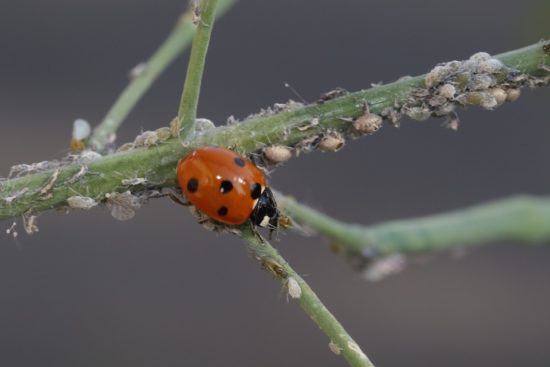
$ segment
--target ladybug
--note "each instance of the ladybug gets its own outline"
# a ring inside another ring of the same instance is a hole
[[[263,227],[268,227],[272,230],[276,228],[278,223],[279,213],[272,191],[267,186],[267,181],[262,171],[247,159],[230,150],[217,147],[204,147],[196,150],[179,161],[177,169],[177,174],[180,187],[192,205],[211,218],[220,223],[236,225],[242,224],[249,220],[256,225]]]

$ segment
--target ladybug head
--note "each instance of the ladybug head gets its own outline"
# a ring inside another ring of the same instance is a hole
[[[278,226],[279,212],[272,192],[267,186],[261,194],[250,216],[250,220],[256,225],[261,227],[268,228],[272,231]]]

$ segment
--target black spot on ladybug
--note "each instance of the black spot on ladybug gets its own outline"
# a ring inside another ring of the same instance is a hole
[[[218,209],[218,214],[221,216],[226,216],[228,212],[228,211],[227,207],[223,206]]]
[[[195,178],[191,178],[187,183],[187,190],[192,193],[194,193],[197,191],[198,187],[198,180]]]
[[[228,193],[232,190],[233,186],[231,182],[227,180],[223,180],[220,185],[220,192],[224,194]]]
[[[244,167],[245,165],[245,163],[241,158],[237,157],[234,160],[235,164],[241,167]]]
[[[261,185],[257,183],[254,183],[251,187],[251,198],[255,200],[259,198],[261,194]]]

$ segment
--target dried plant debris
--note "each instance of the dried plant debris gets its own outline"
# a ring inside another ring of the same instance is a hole
[[[76,195],[77,196],[72,196],[67,199],[67,204],[68,204],[70,208],[88,210],[98,205],[97,201],[90,197],[88,197]]]
[[[450,112],[445,121],[442,124],[443,127],[448,128],[452,130],[457,131],[459,127],[460,123],[460,122],[459,118],[457,114],[453,112]]]
[[[137,177],[139,178],[135,178],[125,179],[121,180],[121,184],[127,186],[134,186],[143,185],[147,184],[148,179],[141,177]]]
[[[25,232],[29,235],[31,235],[37,232],[39,232],[39,229],[36,222],[37,216],[33,215],[32,215],[29,211],[22,216],[23,224]]]
[[[56,169],[50,176],[44,185],[39,191],[39,195],[43,201],[44,200],[51,198],[53,188],[56,183],[59,176],[60,170],[61,169]]]
[[[396,274],[404,270],[406,266],[406,257],[400,254],[396,254],[394,255],[390,255],[376,260],[368,265],[363,273],[363,278],[367,280],[372,282],[379,281],[391,275]]]
[[[6,234],[9,235],[11,235],[15,240],[18,236],[18,232],[16,230],[17,223],[14,221],[11,226],[7,229],[6,230]]]
[[[140,199],[136,196],[135,196],[129,191],[121,193],[116,192],[108,193],[105,195],[107,207],[111,210],[111,214],[114,218],[118,220],[125,221],[131,219],[135,216],[135,210],[141,206]]]
[[[293,147],[296,149],[296,156],[299,156],[301,152],[309,153],[310,152],[316,149],[319,145],[319,143],[323,137],[323,133],[318,135],[310,136],[310,137],[303,139]]]
[[[337,345],[337,344],[332,341],[330,342],[329,343],[329,348],[331,351],[332,352],[337,355],[340,355],[342,351],[342,348]]]
[[[399,127],[399,120],[401,119],[402,115],[399,111],[399,107],[395,106],[397,107],[388,107],[382,110],[381,115],[383,117],[387,119],[393,126],[398,127]]]
[[[66,162],[57,160],[51,161],[44,161],[36,163],[26,164],[20,164],[12,166],[8,174],[8,179],[15,178],[32,174],[46,171],[58,168],[66,164]]]
[[[260,112],[252,114],[246,117],[245,120],[261,117],[265,117],[273,115],[278,113],[294,111],[300,108],[304,107],[304,104],[291,99],[285,103],[274,103],[274,105],[260,110]]]
[[[81,180],[88,172],[88,166],[84,165],[82,165],[78,172],[75,173],[75,174],[65,181],[65,184],[70,185],[71,185]]]
[[[10,195],[3,198],[4,202],[7,204],[11,204],[30,190],[28,187],[25,187],[15,192],[10,194]]]
[[[102,157],[102,155],[92,150],[84,150],[76,154],[72,153],[60,160],[45,161],[28,164],[20,164],[12,166],[9,171],[7,179],[17,178],[33,174],[51,171],[53,171],[47,183],[40,190],[40,194],[42,197],[47,196],[55,184],[62,168],[76,162],[82,166],[78,172],[73,177],[68,179],[64,184],[71,184],[76,182],[84,176],[87,172],[87,164],[96,160]]]
[[[320,122],[319,118],[315,117],[310,120],[307,121],[304,125],[296,127],[297,130],[301,131],[305,131],[318,126]]]
[[[240,120],[236,118],[232,115],[230,115],[226,120],[226,125],[235,125],[239,123],[240,121]]]
[[[92,162],[102,157],[103,156],[99,153],[91,150],[85,150],[80,153],[81,154],[68,156],[70,160],[75,161],[81,164],[87,164]]]

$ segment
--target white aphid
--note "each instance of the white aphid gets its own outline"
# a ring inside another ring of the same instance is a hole
[[[73,126],[72,139],[80,141],[86,139],[90,136],[91,132],[91,127],[89,123],[85,120],[83,119],[77,119],[73,122]]]
[[[300,298],[302,294],[302,290],[297,280],[293,277],[289,277],[286,282],[286,285],[288,290],[288,294],[294,299],[298,299]]]

